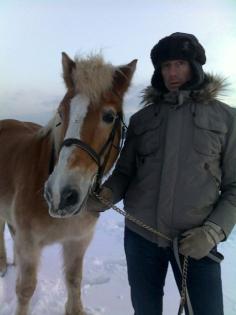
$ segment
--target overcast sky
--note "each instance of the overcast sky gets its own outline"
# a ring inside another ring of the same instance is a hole
[[[102,50],[105,59],[117,65],[130,62],[134,58],[138,58],[138,64],[133,83],[134,87],[133,94],[149,83],[153,70],[150,60],[150,51],[154,44],[161,38],[177,31],[187,32],[195,34],[206,49],[208,61],[204,69],[227,77],[231,87],[227,101],[232,105],[236,105],[236,0],[206,0],[202,1],[190,0],[121,0],[117,1],[100,0],[0,0],[0,118],[13,115],[22,115],[42,113],[56,107],[65,90],[61,77],[61,52],[65,50],[72,58],[77,53],[86,54]]]

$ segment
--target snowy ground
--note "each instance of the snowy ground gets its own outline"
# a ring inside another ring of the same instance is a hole
[[[101,215],[97,226],[95,236],[86,254],[84,265],[84,273],[82,289],[83,301],[88,315],[133,315],[129,293],[129,287],[127,282],[126,265],[123,247],[123,231],[124,225],[122,217],[112,211],[108,211]],[[60,247],[56,245],[48,247],[44,250],[38,278],[38,285],[31,303],[31,315],[63,315],[66,293],[63,278],[60,255]],[[222,266],[224,293],[225,315],[236,315],[236,229],[229,240],[221,246],[220,250],[225,256]],[[10,266],[5,277],[0,279],[0,315],[13,315],[16,304],[16,299],[14,290],[15,284],[15,268]],[[164,315],[176,315],[177,311],[179,299],[171,271],[169,270],[165,289],[164,306]],[[8,261],[12,262],[12,242],[8,231],[6,231],[6,240],[8,252]]]

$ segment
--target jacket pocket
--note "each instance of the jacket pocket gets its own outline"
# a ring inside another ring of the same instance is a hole
[[[161,120],[158,116],[158,119],[153,119],[147,124],[146,122],[144,125],[140,124],[135,130],[135,132],[137,139],[137,147],[136,149],[139,156],[147,156],[158,151],[160,146],[160,138],[161,140],[160,133],[160,127],[162,123],[162,118]]]
[[[214,156],[216,157],[220,155],[222,151],[222,147],[224,143],[225,135],[227,128],[223,122],[215,121],[213,119],[198,117],[197,115],[193,120],[194,125],[193,130],[193,142],[194,148],[198,153],[209,156]]]

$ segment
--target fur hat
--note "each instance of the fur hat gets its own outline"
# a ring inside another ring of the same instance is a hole
[[[206,62],[206,58],[205,51],[203,47],[195,36],[191,34],[176,32],[162,39],[152,48],[151,53],[151,59],[155,69],[151,82],[154,87],[162,90],[165,89],[161,73],[161,65],[164,61],[171,60],[176,60],[180,59],[189,61],[193,73],[192,80],[186,84],[183,88],[192,89],[197,87],[203,82],[204,78],[204,73],[202,67]]]

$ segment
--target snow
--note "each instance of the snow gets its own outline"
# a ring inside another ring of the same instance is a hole
[[[102,214],[97,225],[94,238],[85,256],[82,286],[82,298],[86,311],[87,315],[133,315],[130,299],[129,286],[127,280],[126,262],[123,247],[123,236],[124,222],[121,216],[110,210]],[[59,245],[53,245],[44,249],[42,256],[38,277],[38,283],[37,288],[31,301],[30,312],[31,315],[64,315],[64,306],[66,299],[66,291],[63,277],[61,253]],[[225,315],[236,315],[236,230],[234,230],[227,242],[220,245],[220,251],[225,255],[225,259],[222,263],[222,273],[224,292]],[[16,274],[14,266],[9,265],[8,271],[4,278],[0,278],[0,315],[13,315],[16,306],[15,285]],[[179,298],[171,270],[169,267],[165,289],[164,306],[164,310],[163,315],[173,315],[177,313]],[[6,230],[5,236],[7,247],[9,264],[13,258],[12,247],[12,241],[8,230]]]

